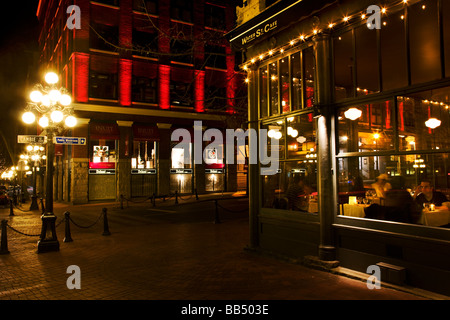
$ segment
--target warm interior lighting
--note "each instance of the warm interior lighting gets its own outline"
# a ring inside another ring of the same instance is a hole
[[[362,111],[356,108],[349,108],[344,114],[347,119],[354,120],[358,119],[362,115]]]

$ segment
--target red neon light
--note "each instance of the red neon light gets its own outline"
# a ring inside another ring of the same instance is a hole
[[[121,105],[126,106],[131,106],[131,97],[132,75],[132,61],[124,59],[120,59],[119,64],[119,77],[120,81],[119,84],[119,101]]]
[[[391,127],[391,114],[389,104],[390,106],[390,101],[386,101],[386,129],[390,129]]]
[[[159,107],[162,109],[170,109],[170,66],[164,65],[159,65]]]
[[[399,105],[400,122],[400,131],[404,131],[404,106],[403,102],[400,102]]]
[[[195,80],[195,111],[198,112],[203,112],[205,111],[204,107],[205,91],[204,81],[205,77],[205,71],[196,71]]]
[[[73,73],[72,78],[74,83],[73,83],[72,87],[74,91],[74,97],[77,102],[88,102],[89,84],[89,54],[82,53],[76,52],[74,55],[74,60]]]

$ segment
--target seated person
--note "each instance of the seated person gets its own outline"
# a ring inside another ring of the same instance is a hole
[[[417,223],[420,217],[421,209],[414,201],[412,197],[409,192],[405,189],[404,185],[400,185],[393,189],[389,190],[385,192],[385,199],[383,208],[385,220],[408,223]]]
[[[442,192],[434,191],[430,181],[422,181],[420,185],[416,188],[414,192],[413,197],[418,205],[423,208],[424,203],[434,203],[437,208],[441,208],[443,209],[448,207],[448,203],[449,201],[446,196]]]

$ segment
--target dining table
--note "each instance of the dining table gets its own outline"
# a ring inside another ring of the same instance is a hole
[[[365,209],[370,205],[366,204],[350,204],[344,203],[344,204],[340,206],[340,214],[346,216],[359,217],[364,218],[365,216]]]
[[[428,226],[433,226],[438,227],[450,224],[450,210],[447,208],[436,208],[436,209],[432,211],[425,207],[422,211],[419,221],[420,224]]]

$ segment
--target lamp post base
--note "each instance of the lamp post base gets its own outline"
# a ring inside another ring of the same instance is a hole
[[[41,253],[53,251],[59,251],[59,241],[57,240],[56,231],[55,225],[56,217],[53,213],[46,213],[41,216],[42,224],[40,239],[38,242],[38,248],[37,253]]]

